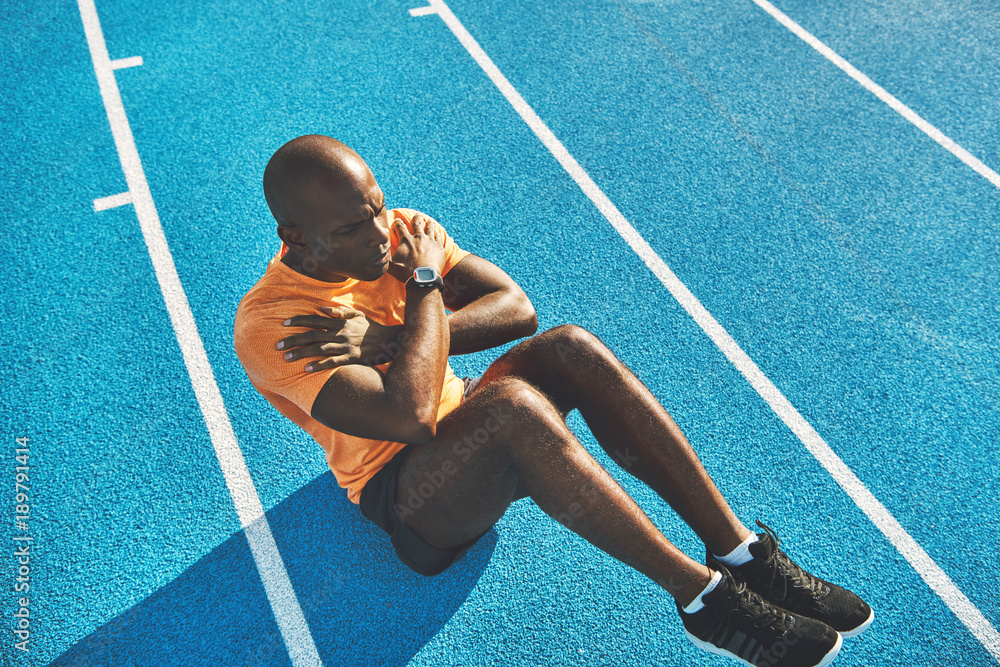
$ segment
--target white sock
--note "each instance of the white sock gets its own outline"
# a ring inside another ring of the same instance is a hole
[[[748,562],[753,558],[749,550],[749,546],[758,541],[757,536],[753,533],[741,543],[741,544],[728,554],[724,556],[715,556],[717,560],[729,567],[736,567],[744,564]]]
[[[683,612],[687,614],[692,614],[697,612],[704,608],[703,596],[713,591],[721,580],[722,576],[720,572],[715,572],[713,577],[709,583],[703,591],[697,595],[695,599],[690,604],[683,608]]]

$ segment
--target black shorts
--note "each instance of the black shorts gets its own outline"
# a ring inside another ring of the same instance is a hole
[[[396,502],[396,486],[399,469],[414,445],[405,446],[366,483],[361,492],[359,505],[361,513],[388,534],[400,560],[411,569],[424,576],[433,576],[441,573],[461,557],[482,535],[465,545],[448,549],[440,549],[430,545],[402,520],[394,509]]]

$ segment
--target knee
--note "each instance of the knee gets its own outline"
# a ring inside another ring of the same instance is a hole
[[[566,377],[575,376],[574,371],[580,369],[591,361],[598,359],[611,360],[614,356],[595,334],[580,326],[568,324],[555,327],[538,336],[545,341],[546,360],[550,369]]]
[[[482,398],[488,402],[486,428],[494,432],[513,425],[526,425],[531,422],[555,418],[561,420],[559,411],[549,398],[532,384],[516,376],[509,376],[495,380],[484,389]]]
[[[598,337],[586,329],[577,325],[565,324],[551,328],[539,336],[544,338],[549,345],[555,347],[557,351],[562,347],[564,354],[599,349],[606,349]]]
[[[508,455],[522,455],[527,452],[542,453],[550,446],[570,444],[563,415],[549,397],[529,382],[515,376],[509,376],[490,383],[484,390],[476,392],[485,403],[485,408],[482,413],[484,420],[479,428],[472,433],[473,441],[486,447],[499,447]],[[560,437],[552,438],[553,433]]]

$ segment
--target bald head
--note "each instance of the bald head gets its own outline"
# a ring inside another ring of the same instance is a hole
[[[269,160],[263,175],[263,189],[268,206],[278,224],[301,227],[316,216],[319,207],[328,207],[331,201],[349,200],[370,188],[369,179],[373,179],[370,170],[359,155],[340,141],[323,135],[305,135],[294,139],[280,147]]]
[[[376,280],[386,272],[388,265],[387,254],[391,248],[389,228],[391,217],[382,191],[369,168],[358,154],[337,140],[322,135],[306,135],[292,140],[277,150],[264,169],[263,184],[265,197],[278,226],[276,232],[288,250],[282,256],[283,263],[304,274],[326,282],[337,283],[348,277],[363,280]]]

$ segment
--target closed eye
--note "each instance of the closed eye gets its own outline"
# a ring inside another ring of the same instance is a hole
[[[355,232],[365,225],[369,221],[365,220],[354,223],[349,226],[342,228],[333,233],[340,235],[346,235],[351,234]]]
[[[355,232],[365,225],[370,220],[362,220],[342,229],[337,232],[339,234],[350,234]],[[385,199],[383,198],[382,202],[378,210],[375,211],[372,217],[375,218],[382,214],[386,207]]]

